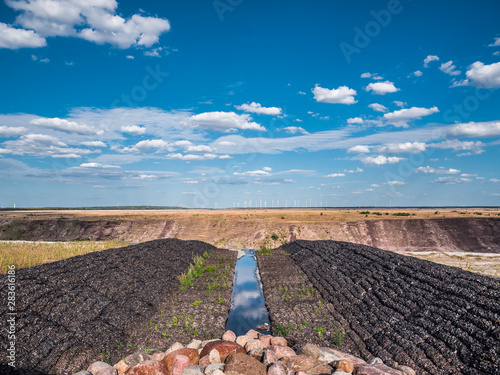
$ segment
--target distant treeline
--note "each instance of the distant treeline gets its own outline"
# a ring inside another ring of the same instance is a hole
[[[79,211],[86,210],[90,211],[95,210],[164,210],[168,209],[181,210],[187,208],[175,206],[104,206],[102,207],[50,207],[28,208],[0,208],[0,211],[23,211],[44,210],[48,210],[55,211],[59,210],[64,211],[71,210],[75,210]]]

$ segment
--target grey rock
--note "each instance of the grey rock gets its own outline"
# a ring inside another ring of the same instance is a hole
[[[202,375],[204,374],[205,366],[193,365],[192,366],[188,366],[186,367],[181,371],[180,375]]]
[[[367,361],[367,363],[372,365],[375,364],[383,364],[382,358],[381,360],[379,357],[375,357]]]
[[[112,368],[112,366],[107,363],[101,361],[97,361],[97,362],[92,363],[87,370],[89,372],[95,375],[98,371],[109,368]]]
[[[311,357],[315,359],[319,359],[320,355],[319,347],[313,344],[309,343],[300,349],[300,350],[299,354],[304,355]]]
[[[74,374],[75,375],[92,375],[91,373],[85,370],[81,370],[83,371],[80,371]]]
[[[206,375],[210,375],[216,370],[220,370],[218,371],[224,372],[225,368],[225,364],[221,363],[216,363],[210,365],[205,368],[204,372]]]
[[[253,349],[247,354],[255,358],[261,362],[264,355],[264,350],[260,348],[255,348],[257,349]]]
[[[256,327],[256,330],[263,331],[270,331],[270,325],[267,323],[265,323]]]

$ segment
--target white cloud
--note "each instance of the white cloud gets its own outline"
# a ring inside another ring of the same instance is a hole
[[[488,65],[486,65],[481,62],[477,61],[470,66],[466,73],[467,79],[468,77],[467,83],[475,87],[488,88],[500,88],[500,62],[495,63]]]
[[[440,149],[452,149],[457,152],[460,151],[470,151],[470,154],[480,154],[484,152],[483,147],[486,145],[482,142],[478,141],[462,141],[455,139],[451,140],[447,140],[439,143],[435,143],[429,144],[429,147],[432,147]],[[461,154],[458,156],[462,156],[466,154]]]
[[[377,152],[382,153],[388,154],[411,153],[417,153],[422,152],[426,150],[426,144],[419,142],[406,142],[404,143],[388,144],[377,147]]]
[[[83,145],[90,147],[107,147],[106,143],[105,143],[101,141],[84,141],[86,142],[82,142],[82,146]]]
[[[330,174],[325,177],[333,177],[331,178],[339,177],[343,177],[346,175],[343,173],[332,173],[334,174]]]
[[[240,173],[236,172],[234,172],[234,175],[240,176],[257,177],[269,176],[272,174],[267,171],[263,170],[257,170],[253,171],[248,171]]]
[[[406,106],[407,104],[406,102],[398,101],[397,100],[393,101],[394,104],[402,108]]]
[[[442,64],[441,65],[439,69],[443,72],[447,74],[453,76],[458,75],[462,72],[457,70],[456,71],[456,66],[454,65],[452,60]]]
[[[420,172],[426,174],[443,174],[452,175],[460,173],[461,171],[456,169],[450,168],[451,169],[446,169],[443,167],[439,167],[438,169],[428,166],[425,167],[419,167],[415,169],[415,172]]]
[[[361,168],[357,167],[356,170],[344,170],[344,172],[351,173],[360,173],[365,171]]]
[[[439,57],[435,55],[428,55],[424,60],[424,67],[426,67],[427,68],[429,63],[433,61],[439,61]]]
[[[363,123],[363,119],[359,117],[354,117],[356,118],[351,118],[347,119],[347,123],[352,124],[361,124]]]
[[[414,76],[419,77],[423,75],[423,72],[419,70],[418,70],[414,72],[413,73]]]
[[[395,164],[402,160],[405,160],[405,158],[395,157],[388,157],[381,155],[380,155],[376,157],[369,156],[362,159],[361,160],[363,164],[370,165],[380,165],[391,164]]]
[[[272,168],[270,167],[263,167],[262,170],[269,172],[273,171],[272,170]]]
[[[369,146],[361,145],[358,145],[351,147],[346,151],[349,153],[369,153],[371,152]]]
[[[141,135],[145,133],[146,132],[146,128],[135,125],[125,125],[127,126],[122,126],[120,130],[125,133],[131,134],[134,135]]]
[[[384,78],[377,74],[376,73],[374,74],[367,72],[362,74],[361,73],[361,78],[371,78],[375,80],[380,80]]]
[[[384,105],[377,103],[371,103],[373,104],[369,104],[368,107],[373,109],[374,110],[378,112],[386,112],[389,110]]]
[[[373,75],[371,73],[367,72],[361,74],[361,78],[369,78]]]
[[[144,52],[144,55],[150,57],[160,57],[163,55],[168,55],[169,53],[162,47],[158,47]]]
[[[304,134],[310,134],[304,128],[295,126],[289,126],[282,129],[284,130],[289,134],[299,134],[297,133]]]
[[[336,89],[332,89],[322,88],[317,83],[312,91],[314,95],[314,99],[318,102],[336,104],[345,104],[349,105],[357,103],[354,97],[357,93],[356,90],[350,88],[346,86],[341,86]]]
[[[32,124],[43,127],[68,133],[73,133],[81,135],[103,135],[104,131],[88,125],[80,124],[76,122],[58,118],[38,118],[30,121],[30,124]]]
[[[212,153],[214,150],[210,147],[206,145],[190,145],[185,148],[186,153],[187,152],[196,153]]]
[[[157,175],[139,174],[138,176],[134,176],[133,179],[144,180],[155,180],[159,177]]]
[[[463,123],[449,126],[445,129],[445,133],[447,137],[455,137],[459,138],[463,137],[472,138],[491,137],[500,136],[500,121],[494,121],[492,122],[483,122],[477,123],[473,122],[467,123]]]
[[[393,181],[389,181],[384,184],[386,184],[390,186],[400,186],[408,184],[405,182],[395,180]]]
[[[306,93],[302,91],[298,91],[297,94],[300,95],[306,95]]]
[[[488,45],[490,47],[495,47],[500,46],[500,37],[496,37],[494,42]]]
[[[99,44],[108,43],[123,49],[133,46],[142,46],[149,47],[158,42],[160,35],[170,30],[169,20],[155,17],[146,17],[136,14],[127,19],[116,14],[118,3],[114,0],[95,0],[91,1],[77,0],[56,1],[40,0],[21,1],[17,0],[7,0],[6,5],[21,13],[16,17],[16,23],[29,30],[22,30],[30,33],[25,39],[30,40],[32,45],[20,45],[24,47],[31,47],[44,46],[46,41],[42,38],[56,36],[81,38]],[[32,29],[36,32],[34,37]]]
[[[500,179],[492,178],[494,179],[490,179],[489,182],[498,183],[500,182]]]
[[[27,48],[37,48],[46,46],[46,40],[32,30],[27,30],[10,27],[9,25],[0,22],[0,48],[12,49]]]
[[[253,102],[249,104],[244,104],[234,107],[239,110],[252,113],[261,114],[272,115],[276,116],[282,114],[282,109],[277,107],[262,107],[262,105],[258,103],[254,102]]]
[[[202,155],[186,154],[185,155],[178,153],[174,153],[176,154],[170,154],[166,156],[170,159],[182,160],[187,161],[195,161],[212,160],[217,158],[217,155],[209,153],[207,153]]]
[[[132,55],[128,55],[127,54],[126,59],[132,60],[136,58]]]
[[[151,150],[155,150],[158,152],[165,150],[171,150],[172,144],[160,139],[154,139],[152,140],[144,140],[139,142],[131,147],[126,147],[121,151],[125,152],[144,153]]]
[[[220,158],[218,159],[231,159],[234,158],[229,155],[222,155],[218,157]]]
[[[383,81],[385,82],[373,82],[369,84],[368,85],[365,89],[365,91],[372,91],[373,94],[382,95],[384,95],[388,93],[393,93],[401,90],[395,87],[393,82],[387,81]]]
[[[9,137],[18,136],[24,134],[27,130],[27,128],[23,127],[14,127],[0,126],[0,137]]]
[[[214,131],[225,132],[231,132],[236,129],[266,131],[264,127],[253,121],[249,114],[243,114],[239,115],[234,112],[206,112],[197,115],[191,116],[190,119],[192,123],[202,128]]]
[[[389,123],[397,126],[401,126],[406,127],[406,123],[411,120],[420,119],[425,116],[428,116],[434,113],[439,112],[438,108],[434,106],[434,107],[430,108],[426,108],[412,107],[411,108],[398,110],[393,112],[384,114],[383,118]]]
[[[83,168],[89,168],[104,169],[121,168],[118,166],[112,165],[108,165],[94,162],[90,162],[88,163],[83,163],[78,167]]]
[[[469,178],[459,177],[440,177],[436,180],[432,182],[438,184],[454,184],[471,182],[473,180]]]

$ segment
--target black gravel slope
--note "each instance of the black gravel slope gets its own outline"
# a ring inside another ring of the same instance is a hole
[[[199,241],[183,241],[171,239],[153,241],[128,247],[103,251],[17,271],[16,276],[16,310],[17,314],[16,333],[16,363],[20,369],[34,369],[49,373],[72,373],[74,366],[84,366],[95,360],[104,360],[100,356],[102,352],[116,356],[116,343],[128,343],[132,332],[137,335],[137,326],[142,325],[168,303],[173,293],[179,290],[177,275],[187,271],[193,255],[200,255],[207,251],[216,251],[215,247]],[[4,319],[0,333],[0,365],[7,363],[7,332]],[[0,275],[0,280],[3,286],[0,295],[0,314],[5,318],[7,311],[6,275]]]
[[[368,246],[332,241],[295,241],[281,247],[303,271],[322,296],[331,303],[342,319],[349,323],[349,329],[364,342],[368,351],[390,363],[396,362],[412,366],[421,374],[500,374],[500,280],[464,271],[460,269],[400,255]],[[340,323],[332,322],[332,326]]]

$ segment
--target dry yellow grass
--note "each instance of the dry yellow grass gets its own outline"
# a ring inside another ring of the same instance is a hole
[[[15,265],[16,269],[20,269],[60,260],[97,251],[126,246],[128,243],[112,240],[107,241],[84,241],[62,242],[37,242],[7,241],[0,242],[0,273],[6,273],[8,265]]]

